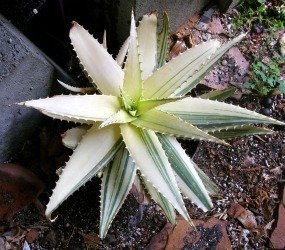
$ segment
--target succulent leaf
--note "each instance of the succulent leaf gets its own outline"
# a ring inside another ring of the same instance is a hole
[[[130,41],[130,37],[128,37],[123,44],[119,51],[117,55],[116,60],[118,64],[118,65],[122,67],[123,63],[124,63],[125,57],[126,57],[129,46]]]
[[[173,137],[158,134],[159,141],[161,142],[162,146],[165,151],[174,172],[180,189],[185,196],[195,203],[199,207],[204,211],[207,211],[211,209],[213,205],[205,187],[200,178],[192,162],[189,157],[185,152],[178,141]]]
[[[272,134],[273,132],[274,131],[264,128],[260,127],[256,127],[247,125],[243,126],[234,128],[229,128],[229,129],[212,132],[210,132],[210,134],[221,139],[230,139],[239,137],[244,136],[255,135],[268,134]]]
[[[152,74],[156,67],[157,42],[157,37],[156,33],[157,27],[157,17],[156,13],[153,13],[149,15],[144,15],[137,29],[138,35],[138,42],[139,56],[141,64],[141,70],[142,70],[141,74],[142,80],[144,80]]]
[[[74,151],[62,172],[50,199],[46,209],[46,215],[49,219],[53,211],[66,199],[89,180],[97,174],[113,157],[122,144],[121,139],[120,131],[118,126],[110,126],[100,129],[95,125],[86,132],[81,141]]]
[[[170,31],[168,15],[165,11],[163,14],[163,22],[162,29],[158,36],[158,40],[157,63],[157,68],[159,68],[163,66],[166,62],[167,54],[169,50],[169,37]]]
[[[164,151],[156,135],[153,131],[143,130],[135,127],[129,124],[120,125],[123,138],[127,148],[129,151],[131,156],[139,167],[142,175],[148,181],[162,194],[187,221],[190,221],[189,215],[188,215],[175,179],[175,177]]]
[[[111,223],[117,213],[121,207],[129,192],[133,184],[136,172],[136,168],[134,163],[127,150],[123,144],[116,154],[112,163],[104,169],[102,181],[101,192],[101,208],[100,229],[100,233],[99,231],[100,238],[104,238]]]
[[[125,74],[123,86],[123,90],[133,101],[133,103],[129,103],[127,104],[132,106],[137,104],[137,103],[141,97],[142,93],[142,85],[141,72],[139,59],[138,48],[137,34],[136,29],[134,17],[132,12],[131,22],[130,41],[129,45],[128,54],[125,65]]]
[[[196,71],[188,78],[186,82],[185,82],[178,88],[177,88],[173,94],[173,96],[181,96],[185,95],[189,92],[194,88],[195,88],[198,83],[207,75],[212,68],[225,53],[233,46],[242,40],[245,36],[245,34],[242,34],[223,45],[214,52],[208,60],[206,60],[204,64],[202,64],[200,68]]]
[[[224,103],[216,101],[208,100],[197,98],[188,97],[176,102],[169,103],[158,107],[158,109],[169,113],[179,117],[184,120],[202,129],[209,132],[236,126],[244,125],[254,123],[259,124],[257,123],[284,125],[284,123],[271,118],[243,108],[229,104]]]
[[[56,96],[49,98],[27,101],[18,104],[24,105],[28,107],[32,107],[39,110],[43,113],[49,116],[54,118],[72,121],[76,122],[79,121],[102,121],[113,115],[119,111],[121,106],[119,98],[114,96],[96,95],[64,95]]]
[[[71,40],[77,55],[84,68],[92,79],[94,84],[96,85],[103,94],[118,96],[120,95],[120,88],[122,87],[124,76],[124,72],[117,63],[102,45],[90,34],[81,26],[77,23],[73,21],[73,25],[70,31],[70,38]]]
[[[199,168],[195,162],[194,162],[189,158],[198,174],[207,191],[210,195],[214,195],[218,193],[219,192],[219,188],[204,172]]]
[[[125,110],[121,109],[115,114],[111,116],[105,120],[101,123],[100,128],[102,128],[106,126],[108,126],[112,124],[124,123],[128,123],[138,118],[132,116],[127,112]]]
[[[59,80],[57,80],[60,84],[63,87],[68,90],[72,92],[79,93],[88,93],[95,92],[96,90],[96,88],[94,87],[85,87],[83,88],[79,87],[75,87],[67,84]]]
[[[156,99],[142,100],[138,103],[137,110],[137,115],[143,114],[144,113],[152,109],[167,103],[174,102],[178,100],[180,100],[184,98],[185,97],[174,97],[174,98]]]
[[[201,130],[189,123],[184,121],[178,117],[172,115],[158,110],[154,109],[142,114],[135,120],[131,122],[134,125],[141,128],[150,130],[164,134],[168,134],[173,135],[180,137],[193,139],[200,140],[204,140],[213,141],[225,144],[225,142],[218,139],[212,136]]]
[[[68,130],[63,134],[62,139],[63,145],[69,148],[74,150],[77,146],[80,141],[90,127],[90,126],[87,125],[85,124],[80,126],[72,128]]]
[[[154,188],[152,184],[143,177],[142,176],[143,182],[143,183],[152,199],[160,206],[168,220],[169,220],[171,224],[175,225],[176,223],[176,214],[175,210],[169,201],[159,192],[158,192],[156,188]]]
[[[214,90],[204,94],[200,95],[199,98],[206,99],[222,101],[230,97],[235,93],[236,89],[235,87],[231,87],[224,90]]]
[[[177,89],[192,75],[205,63],[207,62],[209,57],[216,51],[219,46],[219,42],[215,40],[211,40],[204,43],[198,45],[194,47],[179,55],[169,62],[160,68],[144,81],[143,96],[149,99],[160,98],[165,98],[170,96]]]

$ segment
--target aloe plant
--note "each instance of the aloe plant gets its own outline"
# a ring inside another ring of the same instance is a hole
[[[209,194],[217,193],[217,187],[187,155],[175,137],[224,143],[223,139],[248,134],[266,134],[272,131],[259,127],[252,127],[251,123],[280,124],[284,123],[251,111],[215,100],[219,98],[223,99],[232,94],[232,90],[224,92],[218,91],[196,98],[184,96],[198,84],[201,79],[228,49],[242,39],[243,34],[221,46],[217,40],[207,41],[188,50],[166,64],[166,57],[168,46],[168,20],[165,14],[162,32],[157,37],[157,15],[154,13],[143,16],[137,28],[132,14],[130,34],[115,60],[107,51],[106,38],[102,45],[80,25],[74,22],[70,32],[72,44],[81,64],[94,85],[94,89],[76,88],[60,83],[73,91],[87,93],[96,89],[103,94],[64,95],[43,99],[27,101],[21,104],[32,107],[53,118],[86,124],[67,131],[63,143],[74,151],[60,175],[46,208],[46,216],[50,218],[55,209],[79,188],[96,175],[102,176],[101,200],[100,237],[104,238],[111,223],[129,192],[134,180],[144,186],[150,195],[161,207],[169,221],[175,223],[176,211],[191,223],[180,192],[206,212],[213,206]]]

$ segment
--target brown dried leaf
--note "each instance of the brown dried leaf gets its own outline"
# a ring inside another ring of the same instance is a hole
[[[13,215],[32,202],[33,202],[44,189],[44,184],[37,176],[27,169],[19,165],[13,164],[0,164],[0,219],[6,220],[10,220],[13,216]]]

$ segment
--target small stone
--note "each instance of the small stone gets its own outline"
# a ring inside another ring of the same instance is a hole
[[[223,60],[222,63],[223,66],[226,66],[228,62],[226,61],[228,60]]]
[[[262,108],[260,111],[260,113],[264,114],[262,115],[270,116],[272,113],[272,109],[266,108]]]
[[[265,97],[262,102],[263,106],[266,108],[271,108],[273,104],[273,100],[269,97]]]
[[[285,56],[285,33],[284,33],[280,36],[279,40],[280,50],[281,55],[284,56]]]

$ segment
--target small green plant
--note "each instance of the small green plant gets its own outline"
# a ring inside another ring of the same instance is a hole
[[[239,28],[245,26],[248,30],[254,25],[260,25],[268,29],[270,33],[272,33],[285,27],[285,0],[281,0],[273,2],[274,1],[260,0],[244,0],[239,8],[239,13],[233,20],[233,24],[234,28]]]
[[[280,65],[285,63],[284,57],[274,57],[267,63],[263,63],[260,59],[256,58],[252,64],[251,66],[250,77],[249,81],[244,84],[245,87],[254,90],[258,92],[259,94],[264,96],[269,94],[274,89],[278,89],[281,93],[285,93],[285,83],[283,79],[282,78],[282,73],[280,69]]]
[[[213,206],[209,195],[217,192],[217,187],[187,155],[175,137],[212,141],[226,144],[222,139],[251,134],[266,134],[272,131],[263,128],[247,125],[253,123],[263,123],[284,124],[276,120],[242,108],[210,99],[225,98],[232,93],[232,90],[224,92],[217,91],[195,98],[184,96],[196,86],[203,77],[227,50],[241,40],[244,34],[221,46],[217,40],[211,40],[196,46],[181,54],[166,64],[167,46],[169,32],[167,16],[165,14],[162,32],[157,36],[157,17],[155,13],[144,16],[137,28],[132,14],[130,34],[115,60],[107,51],[106,41],[101,44],[81,26],[74,22],[70,34],[71,41],[81,63],[94,85],[103,94],[64,95],[43,99],[27,101],[21,104],[35,108],[47,115],[54,118],[86,124],[67,131],[64,140],[65,145],[75,150],[63,169],[46,209],[46,216],[50,218],[55,209],[66,199],[93,177],[97,175],[102,176],[101,198],[100,237],[104,238],[111,223],[128,194],[134,180],[144,186],[150,195],[161,207],[170,222],[175,223],[175,208],[187,221],[191,222],[180,191],[206,212]],[[66,86],[71,90],[83,92],[90,91],[90,89],[78,89]]]

